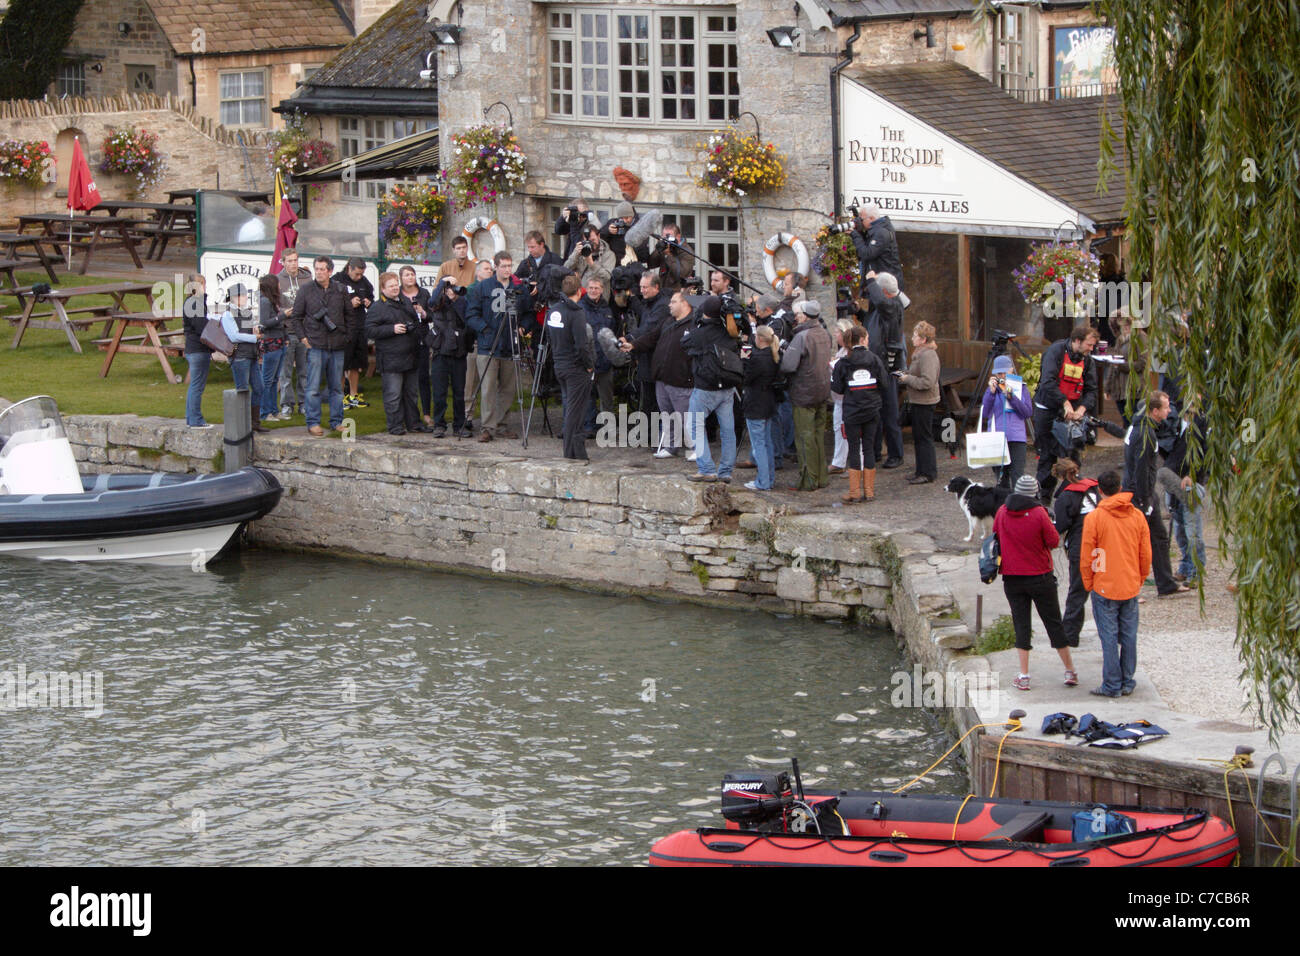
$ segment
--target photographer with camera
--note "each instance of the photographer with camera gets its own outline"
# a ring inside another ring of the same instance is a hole
[[[591,214],[586,199],[578,198],[571,204],[563,209],[557,219],[553,230],[554,234],[566,237],[562,255],[563,259],[568,260],[573,248],[579,244],[582,231],[591,220]]]
[[[657,269],[662,289],[668,297],[683,287],[684,280],[694,274],[695,259],[693,251],[683,242],[680,227],[673,222],[663,226],[661,232],[661,241],[647,257],[646,263],[649,268]]]
[[[617,264],[614,254],[607,245],[601,241],[599,229],[595,225],[588,223],[583,229],[581,242],[576,244],[564,264],[566,268],[573,270],[578,275],[580,282],[584,288],[592,278],[598,278],[606,292],[606,302],[613,270]]]
[[[509,253],[503,251],[495,254],[493,261],[495,269],[491,276],[476,283],[467,293],[466,326],[477,335],[477,363],[482,394],[482,428],[478,441],[487,442],[496,437],[517,438],[518,434],[506,428],[504,424],[516,391],[517,319],[531,307],[524,283],[512,275],[513,261]]]
[[[416,323],[416,336],[418,344],[417,364],[419,401],[422,420],[425,425],[432,426],[431,409],[431,385],[429,369],[429,353],[427,339],[430,299],[429,290],[419,285],[414,268],[409,265],[403,265],[398,272],[400,282],[399,299],[403,307]]]
[[[430,374],[433,405],[433,434],[436,439],[446,435],[446,412],[448,388],[451,389],[453,413],[452,427],[455,437],[466,438],[471,436],[466,417],[465,385],[468,355],[472,336],[465,326],[458,304],[463,301],[465,289],[444,278],[434,289],[429,301],[428,312],[427,343],[431,358]]]
[[[878,205],[871,203],[859,209],[859,219],[849,231],[859,259],[861,272],[865,279],[869,273],[891,274],[897,281],[898,291],[904,290],[903,274],[895,230],[888,216],[882,216]]]
[[[994,359],[991,376],[982,399],[983,419],[988,425],[988,430],[1002,432],[1006,437],[1010,464],[1003,466],[994,466],[993,470],[1001,488],[1013,488],[1017,479],[1025,472],[1027,438],[1026,423],[1032,418],[1033,408],[1026,389],[1022,386],[1020,395],[1007,382],[1007,375],[1014,372],[1014,362],[1009,355],[999,355]]]
[[[627,246],[626,237],[628,232],[640,217],[630,202],[622,201],[615,206],[612,216],[599,230],[601,239],[609,248],[613,254],[616,264],[624,262]]]
[[[380,375],[387,430],[391,435],[403,435],[410,431],[429,433],[434,430],[421,422],[418,411],[418,366],[420,351],[420,321],[414,304],[403,302],[400,289],[400,278],[397,273],[385,272],[379,278],[381,296],[367,311],[365,334],[376,343],[376,368]]]
[[[345,349],[345,375],[351,390],[344,397],[345,408],[360,408],[369,407],[360,390],[360,377],[367,367],[369,360],[366,335],[364,330],[366,311],[373,302],[375,291],[368,278],[364,276],[365,262],[360,258],[352,257],[334,279],[344,290],[344,313],[347,342]]]
[[[701,305],[694,327],[687,329],[682,338],[682,345],[692,359],[692,374],[694,385],[689,406],[689,423],[696,453],[697,473],[688,477],[690,481],[730,483],[736,458],[737,442],[734,405],[736,390],[743,382],[743,368],[739,345],[740,331],[732,316],[724,315],[722,299],[711,295]],[[716,413],[721,441],[720,457],[716,472],[703,425],[710,413]]]
[[[905,351],[903,340],[903,306],[899,296],[900,286],[895,276],[889,273],[876,274],[873,270],[865,275],[864,294],[871,307],[864,324],[868,334],[868,346],[882,361],[890,373],[903,370]],[[877,426],[874,448],[877,459],[881,459],[882,443],[886,446],[888,454],[880,467],[884,469],[899,467],[903,462],[903,441],[899,418],[899,403],[895,377],[891,374],[881,389],[882,407]]]
[[[1188,592],[1189,588],[1174,579],[1170,553],[1170,543],[1157,478],[1160,467],[1158,433],[1171,412],[1168,394],[1159,390],[1150,392],[1144,408],[1136,415],[1125,439],[1123,490],[1132,493],[1131,503],[1145,516],[1149,531],[1152,555],[1152,568],[1159,597]]]
[[[320,255],[313,263],[314,281],[298,291],[288,323],[292,336],[307,346],[307,395],[305,415],[309,433],[317,438],[325,434],[320,424],[321,414],[320,390],[323,372],[327,380],[331,428],[337,432],[341,427],[343,418],[343,394],[342,390],[344,355],[347,339],[344,316],[344,290],[331,279],[332,259]]]
[[[1042,354],[1040,381],[1034,396],[1033,424],[1038,461],[1036,474],[1044,504],[1050,504],[1056,481],[1050,471],[1059,457],[1069,457],[1079,461],[1079,453],[1073,441],[1066,448],[1054,434],[1053,425],[1059,421],[1067,426],[1083,422],[1085,417],[1096,413],[1099,374],[1091,354],[1100,336],[1090,325],[1080,325],[1073,329],[1069,339],[1057,341]]]
[[[525,242],[527,254],[520,263],[515,272],[516,277],[528,284],[530,297],[538,308],[537,323],[542,321],[544,308],[547,304],[538,294],[539,283],[547,266],[563,266],[562,258],[549,250],[540,231],[534,230],[526,233]]]

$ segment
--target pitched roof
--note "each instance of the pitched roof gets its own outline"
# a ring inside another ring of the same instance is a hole
[[[313,76],[307,85],[318,87],[339,87],[431,90],[429,85],[418,77],[425,66],[425,55],[432,49],[431,40],[420,8],[424,5],[416,0],[400,0]]]
[[[174,50],[183,55],[195,52],[196,29],[201,29],[206,54],[253,52],[285,49],[342,47],[353,39],[352,23],[333,0],[146,0],[149,7]]]
[[[1103,111],[1107,115],[1114,134],[1115,156],[1122,156],[1122,114],[1119,96],[1067,98],[1027,104],[992,85],[987,79],[956,63],[928,63],[893,66],[850,66],[844,74],[909,113],[1102,224],[1122,222],[1127,183],[1121,168],[1110,180],[1107,193],[1097,193]]]

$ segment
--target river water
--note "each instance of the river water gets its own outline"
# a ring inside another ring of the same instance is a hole
[[[890,634],[837,625],[289,554],[248,551],[198,572],[116,566],[55,565],[0,558],[0,578],[8,594],[0,624],[0,680],[26,672],[25,699],[13,687],[0,709],[0,864],[643,864],[654,840],[677,829],[718,824],[718,783],[725,770],[784,766],[796,755],[809,785],[863,788],[896,785],[924,769],[952,743],[924,711],[890,706],[891,675],[907,668]],[[40,672],[84,673],[83,699],[38,693]],[[965,778],[951,759],[921,789],[964,794]],[[94,708],[97,673],[102,715],[52,703]]]

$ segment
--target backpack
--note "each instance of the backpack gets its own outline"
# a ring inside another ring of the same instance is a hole
[[[1000,544],[996,532],[985,537],[981,545],[978,564],[981,583],[992,584],[999,574],[1001,561]]]

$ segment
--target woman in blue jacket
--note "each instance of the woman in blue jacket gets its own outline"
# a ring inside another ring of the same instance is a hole
[[[1014,371],[1014,363],[1008,355],[995,357],[991,377],[983,397],[983,418],[989,430],[1002,432],[1006,435],[1010,460],[1009,465],[993,468],[999,487],[1014,488],[1016,480],[1024,473],[1026,456],[1026,422],[1032,418],[1033,409],[1026,389],[1022,386],[1020,395],[1007,383],[1006,376]]]

